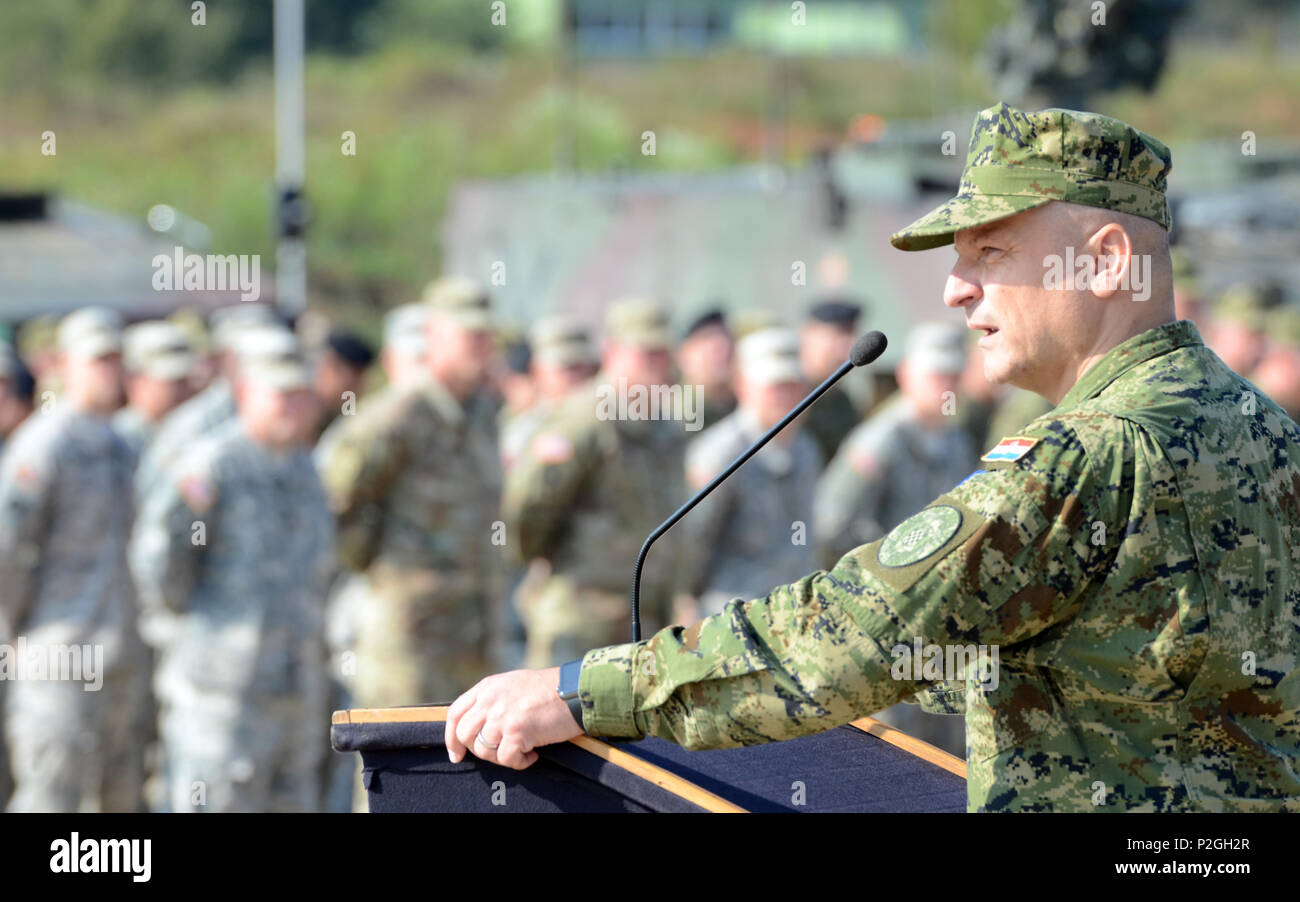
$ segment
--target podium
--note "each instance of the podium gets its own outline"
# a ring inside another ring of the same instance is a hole
[[[539,761],[521,772],[468,756],[457,765],[448,760],[444,739],[445,705],[336,711],[332,718],[331,743],[338,752],[359,752],[371,812],[960,812],[966,811],[965,762],[869,717],[812,736],[743,748],[691,752],[659,739],[612,743],[585,736],[539,749]]]

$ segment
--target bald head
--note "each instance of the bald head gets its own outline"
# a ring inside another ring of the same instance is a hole
[[[1085,371],[1110,349],[1132,336],[1174,319],[1172,280],[1167,231],[1156,222],[1134,215],[1072,203],[1052,202],[993,223],[956,232],[954,245],[959,257],[945,287],[945,304],[964,309],[969,326],[984,333],[978,342],[985,355],[985,375],[993,382],[1008,383],[1037,392],[1056,404]]]

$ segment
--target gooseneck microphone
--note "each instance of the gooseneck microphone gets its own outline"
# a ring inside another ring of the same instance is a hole
[[[887,347],[887,338],[877,330],[861,336],[853,346],[848,360],[801,401],[774,426],[734,460],[731,464],[683,505],[649,535],[641,548],[635,563],[632,593],[632,636],[634,642],[640,641],[639,594],[642,568],[649,549],[658,539],[788,425],[853,368],[864,366],[878,359]]]

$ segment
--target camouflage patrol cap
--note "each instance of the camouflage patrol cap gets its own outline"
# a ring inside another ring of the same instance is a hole
[[[425,288],[421,299],[431,310],[445,314],[467,329],[482,331],[491,330],[493,323],[490,299],[484,287],[473,280],[455,276],[445,276],[432,282]]]
[[[902,250],[917,251],[952,244],[956,231],[990,223],[1053,201],[1063,201],[1103,208],[1151,219],[1167,229],[1172,225],[1165,191],[1172,160],[1167,145],[1119,120],[1095,113],[1056,109],[1026,113],[1002,103],[977,114],[958,192],[953,198],[890,237],[891,244]]]
[[[570,366],[597,363],[598,356],[588,327],[582,320],[566,315],[554,315],[539,320],[530,331],[529,340],[534,357],[540,362],[555,366]]]
[[[385,316],[383,322],[383,343],[385,347],[416,354],[423,353],[426,345],[426,336],[425,332],[428,318],[428,306],[418,303],[408,303],[392,308]]]
[[[195,372],[197,360],[185,335],[175,324],[164,320],[155,320],[133,324],[125,329],[123,335],[124,364],[128,372],[136,373],[160,380],[175,380],[189,377]]]
[[[116,310],[104,307],[86,307],[67,315],[60,323],[58,329],[58,344],[60,349],[68,354],[84,358],[92,358],[121,352],[122,348],[122,318]]]
[[[773,327],[759,330],[751,333],[739,341],[736,346],[739,369],[749,383],[757,385],[770,385],[793,382],[801,383],[805,380],[799,360],[799,337],[792,329]]]
[[[668,312],[665,307],[652,299],[635,297],[621,299],[610,306],[606,316],[606,333],[608,338],[619,343],[634,345],[645,350],[656,350],[668,348],[671,343]]]

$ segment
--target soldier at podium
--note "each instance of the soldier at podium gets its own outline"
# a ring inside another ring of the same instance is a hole
[[[1300,810],[1300,719],[1289,687],[1296,667],[1294,630],[1276,627],[1300,618],[1293,587],[1300,572],[1300,427],[1205,347],[1193,323],[1175,320],[1165,191],[1172,155],[1159,141],[1115,118],[1058,109],[1027,114],[1001,103],[978,114],[958,195],[890,238],[903,251],[954,244],[957,254],[942,299],[980,332],[987,377],[1039,392],[1055,409],[983,455],[981,468],[881,539],[851,551],[828,572],[818,572],[687,627],[669,627],[643,642],[598,648],[559,668],[489,676],[451,705],[446,726],[449,756],[459,761],[466,752],[519,769],[535,762],[536,747],[587,733],[612,737],[659,736],[695,749],[743,746],[815,733],[918,694],[937,709],[965,710],[968,740],[968,806],[977,811],[1150,810]],[[1000,649],[997,671],[953,685],[941,674],[898,673],[897,653],[913,643]],[[1080,262],[1074,279],[1047,277],[1065,256]]]

